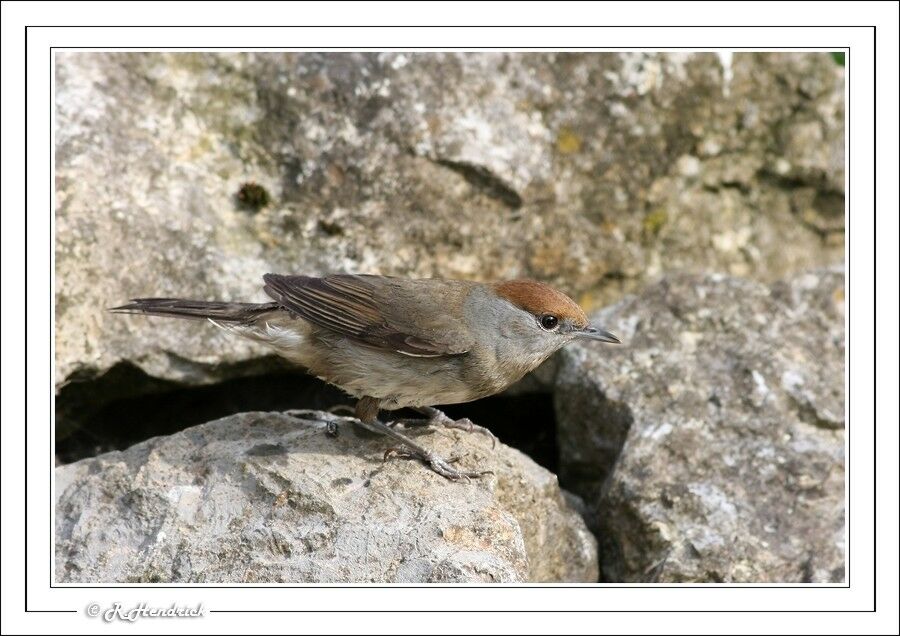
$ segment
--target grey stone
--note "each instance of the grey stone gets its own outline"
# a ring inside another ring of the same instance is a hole
[[[324,413],[303,421],[278,413],[238,414],[121,450],[56,468],[56,578],[58,582],[498,582],[597,581],[596,541],[558,487],[556,477],[513,449],[499,444],[495,450],[484,435],[444,429],[422,434],[424,442],[446,457],[459,454],[461,465],[488,468],[496,473],[468,483],[447,481],[416,462],[401,459],[381,460],[388,443],[343,422],[336,439],[325,435]]]
[[[719,275],[671,277],[596,314],[596,321],[622,338],[622,347],[573,346],[560,356],[555,399],[558,416],[562,483],[585,498],[588,520],[600,539],[601,579],[619,581],[784,582],[842,582],[845,576],[844,274],[841,268],[815,270],[770,286]]]
[[[56,55],[56,386],[97,378],[120,364],[131,365],[154,378],[192,385],[272,368],[273,361],[255,344],[235,340],[207,325],[114,316],[102,310],[135,296],[186,296],[204,299],[263,300],[259,276],[268,271],[314,273],[337,271],[490,279],[530,275],[560,285],[588,306],[599,307],[671,269],[724,271],[770,281],[796,269],[833,262],[843,253],[843,70],[826,54],[653,54],[167,53],[163,54],[61,52]],[[255,213],[238,204],[236,193],[247,180],[264,185],[273,201]]]

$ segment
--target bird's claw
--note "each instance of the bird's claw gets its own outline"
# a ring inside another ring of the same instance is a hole
[[[452,481],[464,480],[468,482],[473,478],[477,478],[487,474],[493,474],[493,472],[488,470],[482,471],[468,471],[455,469],[452,465],[460,460],[460,457],[454,456],[448,459],[445,459],[433,453],[422,453],[403,447],[394,447],[387,450],[384,454],[383,460],[386,461],[393,456],[409,459],[417,459],[428,465],[434,472]]]
[[[468,418],[462,418],[458,420],[454,420],[446,415],[438,418],[439,423],[446,428],[457,429],[463,430],[467,432],[476,432],[487,436],[491,441],[492,449],[496,448],[497,437],[488,429],[475,424]]]

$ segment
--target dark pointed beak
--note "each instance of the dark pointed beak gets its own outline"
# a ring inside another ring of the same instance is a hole
[[[621,344],[621,341],[616,336],[609,332],[604,330],[589,326],[577,333],[578,337],[612,343]]]

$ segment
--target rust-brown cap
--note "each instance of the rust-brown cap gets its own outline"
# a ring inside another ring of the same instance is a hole
[[[542,282],[526,279],[517,279],[497,283],[493,287],[497,295],[526,311],[536,316],[550,314],[562,319],[569,319],[577,328],[585,328],[588,324],[587,316],[578,304],[565,294]]]

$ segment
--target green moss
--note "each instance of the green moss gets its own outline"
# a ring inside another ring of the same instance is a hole
[[[831,52],[831,55],[836,64],[842,67],[846,66],[845,65],[845,52]]]
[[[668,221],[668,214],[664,208],[657,208],[646,215],[643,220],[643,226],[644,232],[648,235],[654,235],[658,234],[660,230]]]

